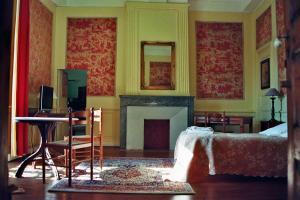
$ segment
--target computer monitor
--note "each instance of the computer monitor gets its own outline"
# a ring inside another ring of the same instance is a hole
[[[50,112],[52,110],[53,106],[53,87],[42,85],[40,87],[40,92],[39,107],[39,111],[46,112]]]

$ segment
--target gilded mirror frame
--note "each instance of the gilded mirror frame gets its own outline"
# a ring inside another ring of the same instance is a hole
[[[156,42],[145,41],[141,41],[141,75],[140,73],[141,89],[144,90],[175,90],[175,46],[175,42],[160,42],[154,41]],[[171,67],[170,72],[170,84],[168,85],[154,85],[146,84],[145,75],[145,46],[147,45],[156,46],[171,47],[171,52],[170,59],[171,57],[170,64]]]

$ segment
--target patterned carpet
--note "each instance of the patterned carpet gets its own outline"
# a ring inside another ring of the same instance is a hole
[[[103,170],[119,167],[125,166],[155,168],[160,169],[163,171],[169,171],[169,169],[173,167],[174,163],[174,159],[170,158],[146,158],[126,157],[112,157],[104,159],[104,165]],[[28,165],[24,170],[23,177],[34,178],[42,178],[42,168],[39,164],[35,169],[32,165]],[[84,175],[89,173],[89,162],[83,162],[77,166],[75,171],[73,175],[75,177]],[[55,178],[51,171],[50,167],[46,166],[46,178],[55,180]],[[94,176],[96,177],[98,172],[99,174],[101,172],[97,159],[94,163]],[[9,169],[9,177],[14,178],[18,167],[17,166]],[[66,169],[58,166],[58,170],[61,175],[64,175]]]
[[[106,158],[104,161],[104,167],[120,167],[125,166],[130,167],[128,166],[135,167],[142,167],[161,168],[172,168],[174,165],[174,159],[172,158],[146,158],[126,157],[109,157],[111,158]],[[76,167],[79,169],[84,169],[89,167],[89,163],[85,162],[83,162]],[[94,166],[97,168],[99,165],[97,159],[94,163]]]
[[[95,162],[96,170],[100,173],[94,173],[94,180],[90,182],[88,171],[89,173],[88,163],[83,163],[77,166],[77,176],[72,181],[72,186],[71,188],[67,186],[67,179],[63,179],[55,183],[49,190],[51,192],[86,192],[109,193],[129,193],[164,194],[194,194],[192,187],[187,183],[164,181],[162,177],[168,174],[173,166],[173,159],[147,158],[149,159],[141,158],[113,158],[105,160],[103,170],[97,169],[98,165]]]

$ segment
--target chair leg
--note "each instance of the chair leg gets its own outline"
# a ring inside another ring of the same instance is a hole
[[[103,157],[103,149],[102,140],[101,143],[99,147],[100,148],[100,152],[99,155],[100,153],[100,158],[99,163],[100,161],[100,168],[102,172],[103,164],[103,160],[104,162]]]
[[[72,167],[71,165],[73,171],[75,171],[75,164],[73,163],[76,162],[76,150],[73,150],[72,153],[72,159],[71,163]],[[74,162],[73,162],[73,161],[74,161]]]
[[[94,156],[94,150],[93,146],[91,146],[91,150],[90,155],[91,153],[90,157],[91,155],[90,164],[90,179],[92,182],[93,178],[93,170]]]
[[[64,152],[65,157],[64,162],[65,160],[65,166],[66,166],[65,168],[66,172],[65,170],[66,177],[69,177],[70,175],[69,171],[69,167],[71,168],[71,171],[75,171],[75,166],[73,162],[73,158],[71,161],[71,166],[69,166],[69,162],[68,163],[69,155],[69,150],[65,149]],[[75,155],[74,153],[72,156]]]
[[[36,161],[33,161],[32,164],[32,166],[35,170],[36,168]]]
[[[68,159],[69,157],[68,162],[68,169],[67,167],[68,171],[68,186],[71,187],[72,185],[72,150],[68,150]]]
[[[64,150],[65,160],[64,158],[65,164],[65,169],[66,171],[65,172],[67,178],[69,176],[68,169],[68,150],[66,149]]]
[[[90,180],[93,180],[93,165],[94,161],[93,156],[90,160]]]

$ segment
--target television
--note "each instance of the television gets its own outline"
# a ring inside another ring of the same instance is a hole
[[[53,87],[42,85],[40,87],[40,92],[39,107],[39,111],[44,112],[50,112],[52,110],[53,106]]]

